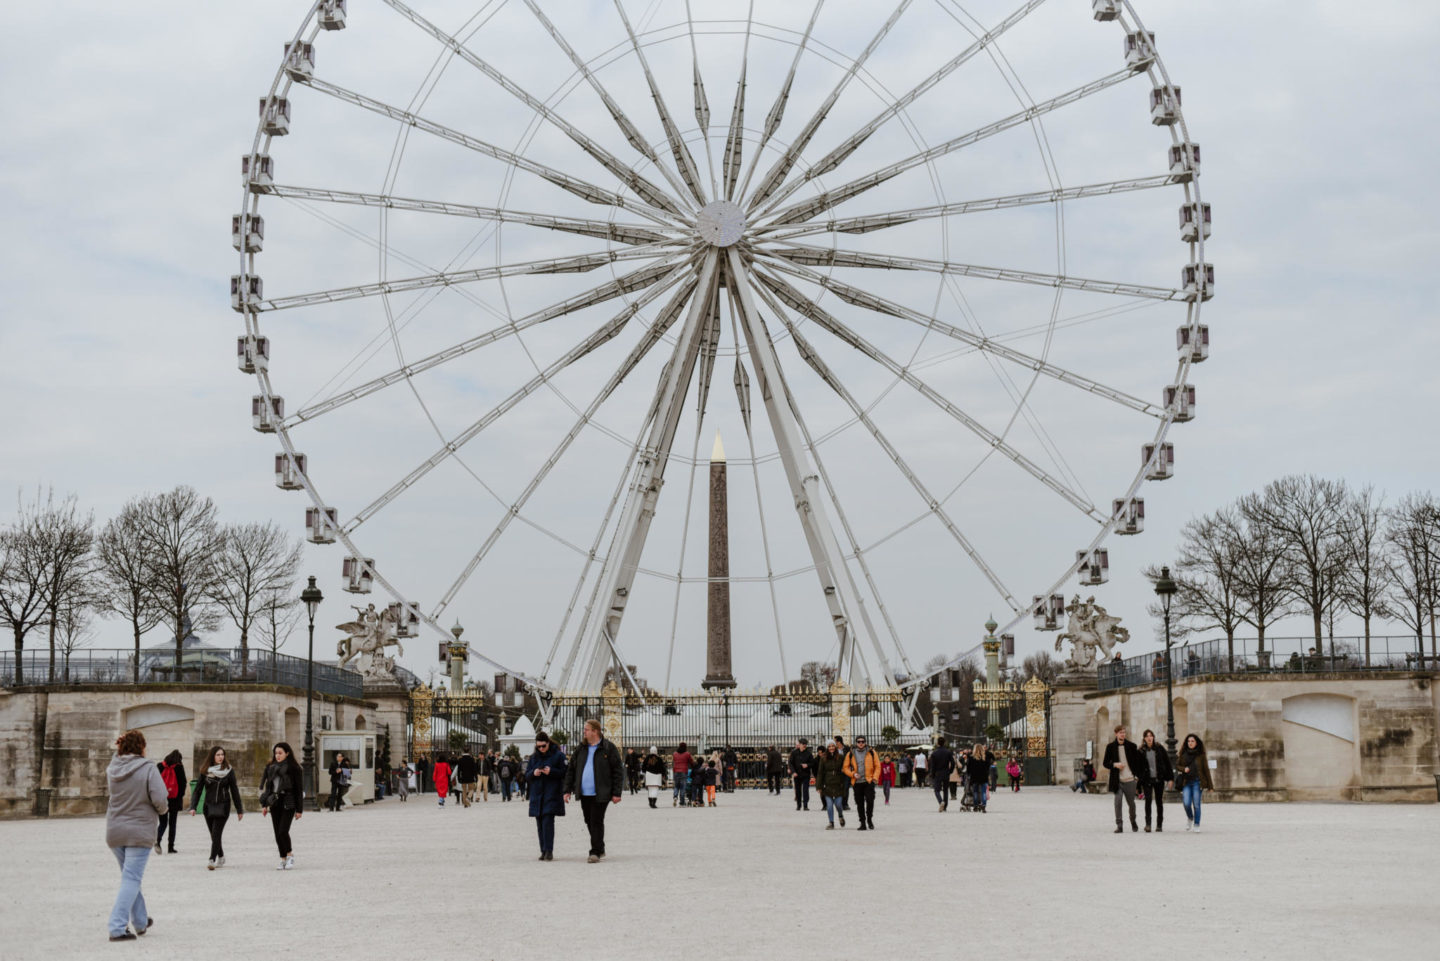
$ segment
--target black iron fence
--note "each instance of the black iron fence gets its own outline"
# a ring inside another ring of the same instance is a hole
[[[308,663],[305,659],[251,648],[244,653],[240,649],[190,648],[177,655],[175,651],[140,651],[138,661],[134,650],[83,649],[69,654],[57,653],[52,673],[49,650],[24,652],[18,663],[14,652],[0,653],[0,686],[39,685],[99,685],[116,686],[165,683],[191,685],[272,684],[305,689]],[[363,697],[362,675],[328,664],[314,663],[314,689],[319,693],[357,698]]]
[[[1097,670],[1099,690],[1112,690],[1154,683],[1163,683],[1169,673],[1177,680],[1206,676],[1273,674],[1314,674],[1346,672],[1440,671],[1440,660],[1413,637],[1373,636],[1368,641],[1362,636],[1325,637],[1317,647],[1313,637],[1266,637],[1263,651],[1257,638],[1235,638],[1232,647],[1225,637],[1173,646],[1168,659],[1164,650],[1128,657],[1101,665]]]

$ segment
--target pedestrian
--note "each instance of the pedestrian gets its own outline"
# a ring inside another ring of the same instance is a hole
[[[600,720],[591,718],[585,721],[582,741],[566,771],[564,800],[568,803],[572,794],[579,795],[582,812],[590,837],[589,863],[597,863],[606,856],[604,820],[608,805],[621,803],[624,786],[624,767],[618,748],[602,735]],[[710,789],[713,796],[713,784]]]
[[[864,734],[856,737],[854,747],[845,758],[842,769],[850,781],[855,798],[856,813],[860,822],[858,830],[874,830],[873,814],[875,799],[875,788],[878,781],[880,764],[876,751],[868,748],[868,741]]]
[[[962,781],[961,767],[958,759],[953,759],[950,772],[946,779],[948,792],[948,800],[956,800]],[[931,763],[934,764],[933,753]]]
[[[629,789],[632,795],[638,791],[641,781],[641,758],[633,748],[627,748],[625,758],[626,778]]]
[[[1147,728],[1142,735],[1140,775],[1144,794],[1145,832],[1150,834],[1152,823],[1151,812],[1153,803],[1155,814],[1155,833],[1163,832],[1163,796],[1166,783],[1174,781],[1175,775],[1167,752],[1157,743],[1154,731]]]
[[[444,806],[449,793],[452,770],[448,760],[448,756],[442,753],[436,759],[431,769],[431,775],[438,798],[438,806]]]
[[[917,751],[914,760],[915,782],[917,787],[924,787],[925,781],[928,771],[928,761],[925,751],[922,749]]]
[[[686,799],[689,775],[694,759],[687,749],[686,742],[681,742],[673,753],[671,759],[673,787],[672,806],[678,806],[682,799]]]
[[[418,778],[418,789],[417,793],[422,794],[426,793],[426,785],[429,774],[430,767],[428,759],[422,755],[416,762],[415,767]]]
[[[1076,776],[1076,781],[1071,785],[1072,792],[1086,792],[1088,789],[1088,784],[1095,779],[1095,771],[1092,762],[1090,758],[1085,758]]]
[[[716,799],[717,782],[723,782],[714,759],[707,761],[706,767],[702,773],[707,807],[716,807]]]
[[[898,779],[898,787],[903,788],[908,788],[911,783],[911,762],[908,756],[902,752],[896,763],[896,771]]]
[[[211,840],[211,845],[207,869],[214,870],[224,866],[225,860],[222,838],[231,808],[232,799],[238,822],[243,820],[243,807],[234,770],[229,765],[224,747],[214,746],[200,770],[190,804],[192,817],[202,809]]]
[[[882,760],[880,768],[880,783],[883,793],[885,805],[889,805],[890,801],[891,790],[895,783],[896,773],[896,766],[891,756],[887,754]]]
[[[738,759],[738,754],[732,746],[726,745],[722,756],[723,764],[723,780],[725,793],[734,793],[737,785]]]
[[[515,765],[508,755],[500,758],[496,768],[500,784],[502,802],[510,802],[512,794],[512,784],[515,774]]]
[[[406,760],[402,759],[399,765],[394,772],[394,777],[399,798],[403,802],[407,801],[410,790],[410,780],[413,775],[412,769]]]
[[[1183,807],[1187,817],[1187,831],[1200,832],[1202,790],[1213,790],[1208,759],[1203,743],[1199,737],[1193,733],[1187,735],[1177,758],[1179,771],[1175,772],[1175,785],[1181,794]]]
[[[279,742],[272,748],[272,759],[262,774],[259,795],[262,817],[270,816],[280,860],[277,870],[292,870],[295,862],[290,832],[291,823],[302,818],[304,798],[303,773],[288,742]]]
[[[846,744],[842,735],[835,735],[832,740],[836,746],[837,752],[843,762],[849,753],[849,749]],[[849,808],[849,801],[850,793],[848,788],[840,799],[840,807],[841,811],[847,811]]]
[[[467,808],[473,803],[480,770],[478,762],[467,749],[457,761],[455,770],[457,779],[461,788],[460,799],[462,807]]]
[[[778,748],[774,745],[769,745],[766,754],[765,769],[767,788],[768,793],[777,796],[782,794],[782,783],[786,768],[785,760]]]
[[[975,810],[981,813],[987,813],[988,793],[987,793],[989,773],[991,765],[987,747],[984,743],[978,743],[973,748],[967,764],[967,771]]]
[[[1122,724],[1114,728],[1115,739],[1108,744],[1102,759],[1102,766],[1109,772],[1108,791],[1114,795],[1115,833],[1123,833],[1122,800],[1127,803],[1132,831],[1139,832],[1135,800],[1141,761],[1140,752],[1133,742],[1128,741],[1126,727]]]
[[[936,739],[936,743],[928,760],[928,769],[931,775],[934,794],[938,803],[938,813],[948,810],[948,789],[949,777],[955,766],[953,753],[946,745],[945,738],[941,737]]]
[[[565,803],[563,795],[563,785],[566,772],[565,756],[543,731],[539,731],[535,739],[535,750],[526,764],[524,779],[528,786],[529,816],[536,819],[541,861],[553,860],[555,817],[565,816]]]
[[[659,755],[656,747],[651,746],[642,766],[642,771],[650,809],[656,809],[658,797],[664,786],[666,773],[665,765]]]
[[[800,737],[796,742],[795,747],[790,754],[789,765],[793,780],[796,811],[809,810],[810,786],[814,771],[815,759],[808,746],[808,738]]]
[[[139,730],[129,730],[116,740],[116,753],[107,767],[108,797],[106,823],[106,841],[120,866],[121,882],[108,922],[109,941],[134,940],[137,936],[146,934],[153,921],[149,916],[142,891],[142,880],[151,849],[150,837],[157,817],[163,816],[169,808],[168,789],[158,767],[145,759],[146,739]]]
[[[328,768],[328,772],[330,783],[330,793],[325,806],[327,810],[339,812],[343,807],[343,797],[348,791],[351,781],[351,774],[348,760],[343,752],[336,752]]]
[[[168,853],[178,853],[175,847],[176,830],[178,815],[184,808],[184,792],[188,784],[185,771],[182,752],[177,749],[171,751],[157,767],[167,792],[167,810],[160,815],[154,850],[157,855],[162,853],[161,843],[165,836],[168,828]]]
[[[994,752],[987,749],[990,761],[990,766],[988,774],[988,790],[987,797],[993,797],[998,787],[999,761]]]
[[[1010,782],[1012,793],[1017,793],[1020,789],[1022,770],[1015,756],[1012,755],[1009,759],[1006,766],[1006,772]]]
[[[828,821],[826,830],[834,830],[837,814],[841,828],[845,827],[845,818],[840,802],[842,797],[848,793],[849,782],[844,772],[844,759],[839,753],[836,741],[831,741],[826,746],[825,750],[816,765],[816,784]]]

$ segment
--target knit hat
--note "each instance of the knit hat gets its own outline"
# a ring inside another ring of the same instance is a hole
[[[658,755],[657,747],[652,745],[649,749],[649,754],[654,754]]]

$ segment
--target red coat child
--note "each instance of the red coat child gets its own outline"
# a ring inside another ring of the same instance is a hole
[[[451,776],[451,767],[447,760],[443,757],[436,761],[432,770],[432,776],[438,796],[442,805],[448,795]]]

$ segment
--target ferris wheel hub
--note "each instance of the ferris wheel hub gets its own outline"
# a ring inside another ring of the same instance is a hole
[[[705,205],[697,214],[696,229],[701,239],[715,247],[729,247],[742,239],[746,226],[744,212],[737,204],[727,200],[718,200]]]

